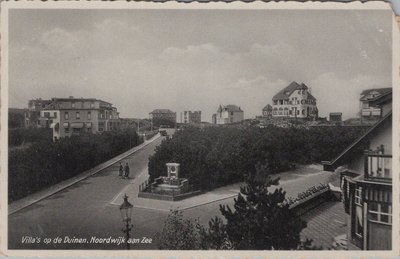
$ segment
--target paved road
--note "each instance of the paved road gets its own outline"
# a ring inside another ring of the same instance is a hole
[[[118,178],[118,164],[117,164],[62,191],[52,196],[9,216],[9,249],[32,249],[37,248],[46,249],[74,249],[78,248],[109,249],[119,249],[119,247],[111,244],[70,244],[43,244],[43,238],[70,237],[86,238],[97,237],[122,236],[122,223],[118,205],[114,205],[110,203],[116,195],[129,185],[131,181]],[[150,228],[153,229],[164,221],[165,213],[156,213],[146,210],[133,208],[135,231],[135,237],[145,237]],[[160,144],[162,138],[160,138],[121,162],[130,164],[131,176],[136,175],[146,169],[149,155],[153,153],[156,146]],[[42,239],[40,244],[22,244],[23,236],[39,237]],[[135,248],[147,249],[149,245],[135,245]]]
[[[122,226],[118,205],[114,201],[128,188],[134,187],[135,183],[118,177],[118,165],[115,165],[64,190],[52,196],[9,216],[9,249],[125,249],[124,245],[101,243],[89,243],[84,244],[74,243],[65,243],[66,237],[73,238],[85,238],[90,242],[91,237],[103,238],[114,237],[112,238],[123,237],[121,230]],[[168,212],[159,210],[139,208],[134,207],[133,212],[133,223],[134,227],[133,238],[142,239],[147,236],[153,240],[161,230]],[[331,175],[327,172],[321,172],[317,169],[313,170],[307,169],[308,175],[301,171],[281,174],[282,186],[288,191],[288,195],[294,196],[309,186],[328,181]],[[132,174],[136,177],[141,173],[146,171],[148,157],[153,153],[156,146],[163,140],[160,138],[126,159],[123,164],[127,161],[130,165]],[[200,222],[205,224],[216,215],[220,215],[219,208],[219,203],[233,204],[232,198],[184,210],[184,216],[199,218]],[[156,249],[156,243],[147,244],[132,244],[130,249]],[[40,237],[42,241],[38,244],[21,243],[24,236]],[[44,238],[54,239],[58,237],[64,240],[59,244],[44,244]],[[239,185],[234,185],[229,187],[238,189]]]

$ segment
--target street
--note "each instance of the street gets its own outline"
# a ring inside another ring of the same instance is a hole
[[[72,240],[99,238],[116,238],[124,236],[122,231],[123,225],[119,209],[123,194],[127,193],[134,206],[133,211],[133,227],[131,238],[146,239],[147,243],[132,244],[130,249],[156,249],[155,237],[157,232],[161,232],[165,219],[168,214],[168,204],[162,201],[150,200],[148,204],[153,204],[153,208],[138,207],[140,200],[132,196],[137,195],[138,187],[143,177],[147,175],[147,169],[148,157],[153,153],[156,146],[160,144],[163,138],[158,138],[147,146],[123,160],[122,164],[129,163],[133,180],[121,179],[118,175],[118,163],[66,189],[39,202],[25,208],[9,216],[9,249],[126,249],[124,244],[117,245],[103,242],[76,243]],[[240,183],[220,188],[209,193],[203,194],[193,198],[193,202],[199,205],[183,208],[185,217],[198,218],[202,224],[207,224],[209,220],[215,216],[220,216],[219,204],[233,204],[233,199],[239,190]],[[287,191],[288,196],[293,196],[309,187],[331,180],[332,174],[311,166],[291,172],[280,174],[282,187]],[[53,240],[58,237],[64,241],[57,244],[52,243],[46,244],[42,241],[46,238]],[[27,243],[30,237],[34,239],[41,238],[40,243]],[[213,200],[208,200],[210,196]]]

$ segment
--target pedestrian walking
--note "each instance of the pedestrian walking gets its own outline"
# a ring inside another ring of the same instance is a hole
[[[125,174],[124,178],[125,178],[129,179],[130,169],[128,163],[126,163],[124,170],[125,170]]]
[[[124,171],[124,169],[122,164],[120,161],[119,165],[120,163],[119,168],[119,176],[122,177],[123,177]]]

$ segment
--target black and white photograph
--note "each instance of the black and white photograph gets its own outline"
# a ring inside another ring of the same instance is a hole
[[[43,2],[2,3],[2,177],[5,183],[1,194],[7,209],[5,217],[5,248],[8,252],[82,250],[116,251],[139,250],[214,250],[297,251],[301,250],[355,252],[375,249],[376,253],[397,251],[398,243],[398,145],[393,139],[393,115],[398,99],[398,52],[398,29],[392,9],[386,3],[342,4],[332,5],[290,4],[274,7],[273,3],[219,3],[190,4],[124,3],[120,9],[116,3],[87,2],[80,7],[77,3]]]

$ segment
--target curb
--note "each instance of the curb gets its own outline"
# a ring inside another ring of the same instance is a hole
[[[149,140],[144,142],[138,146],[135,147],[125,152],[98,165],[71,178],[65,180],[43,190],[16,201],[15,201],[8,205],[8,215],[11,215],[46,198],[55,194],[71,186],[100,172],[101,171],[110,167],[116,163],[142,149],[156,140],[162,136],[159,133]],[[31,197],[36,196],[38,197]]]

